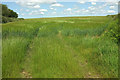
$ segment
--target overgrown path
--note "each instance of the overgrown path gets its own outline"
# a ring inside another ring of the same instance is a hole
[[[61,44],[65,44],[63,46],[67,51],[68,49],[71,54],[72,52],[72,58],[74,58],[79,66],[79,67],[81,71],[80,73],[81,73],[80,77],[81,76],[85,78],[100,78],[101,77],[99,73],[94,69],[92,67],[90,63],[89,64],[89,60],[88,62],[83,55],[82,53],[81,55],[82,51],[80,52],[78,52],[71,47],[73,46],[68,45],[68,41],[67,43],[66,40],[65,41],[63,36],[62,38],[61,31],[59,31],[58,35],[57,35],[61,42]],[[81,46],[82,48],[82,45]],[[84,51],[84,48],[83,49]]]
[[[43,27],[41,26],[39,27],[37,27],[33,33],[34,36],[30,38],[30,41],[28,45],[28,48],[27,48],[25,60],[23,66],[24,64],[23,69],[21,73],[24,79],[25,78],[32,78],[32,77],[31,73],[26,70],[27,67],[28,69],[29,65],[25,63],[31,62],[30,61],[30,58],[28,58],[32,55],[30,53],[32,49],[34,42],[34,41],[37,36],[40,29],[41,28]]]
[[[77,64],[73,66],[76,68],[75,70],[77,70],[77,68],[79,68],[77,74],[76,72],[75,74],[73,69],[73,73],[69,73],[72,74],[77,77],[92,78],[98,78],[100,77],[99,73],[98,73],[93,69],[89,63],[90,62],[86,60],[82,54],[80,55],[79,53],[81,52],[78,52],[71,47],[73,46],[69,46],[66,41],[66,39],[65,41],[61,34],[61,31],[59,31],[57,35],[53,37],[57,37],[55,38],[59,40],[57,41],[61,41],[59,43],[55,43],[50,41],[50,44],[41,45],[44,47],[45,46],[49,46],[55,44],[59,45],[58,46],[54,46],[56,47],[63,47],[66,52],[69,53],[69,54],[68,54],[64,53],[67,55],[71,54],[70,57],[71,59],[72,57],[71,61],[72,60]],[[33,59],[31,59],[34,54],[35,54],[37,53],[32,53],[30,52],[36,48],[32,48],[36,45],[35,40],[38,39],[38,36],[37,36],[39,32],[40,29],[41,31],[41,28],[45,27],[43,26],[41,27],[36,28],[36,30],[34,34],[34,37],[32,38],[30,43],[29,43],[25,59],[23,71],[22,72],[23,78],[30,78],[34,77],[32,75],[32,71],[29,69],[31,69],[31,65],[34,65],[31,60]],[[69,67],[70,67],[68,63],[65,62],[65,64]],[[49,56],[49,57],[53,57],[54,59],[55,55],[51,56],[53,55]],[[55,48],[53,47],[52,51],[51,49],[50,51],[51,53],[54,49]],[[38,73],[39,75],[41,74],[38,69]],[[42,43],[46,43],[44,40]],[[54,60],[52,61],[55,63],[56,63]],[[42,44],[36,43],[40,45]],[[39,57],[43,57],[41,56],[43,55],[39,56]],[[48,51],[49,52],[49,49],[47,49]],[[73,63],[69,64],[72,65],[72,64]],[[69,60],[70,62],[70,59],[68,59]],[[38,64],[40,63],[35,63]],[[39,66],[40,67],[43,65]],[[60,50],[62,50],[61,48]],[[47,54],[49,54],[48,52]],[[53,65],[52,63],[51,65]],[[76,67],[77,65],[78,67]],[[61,73],[63,73],[62,71]],[[36,75],[35,73],[34,75]],[[48,41],[49,43],[49,40]],[[62,61],[62,58],[61,59]],[[58,65],[57,66],[58,68]]]

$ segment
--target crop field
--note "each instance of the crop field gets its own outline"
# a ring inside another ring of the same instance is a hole
[[[117,44],[104,35],[112,20],[111,18],[104,16],[90,16],[88,17],[72,17],[50,18],[28,19],[27,19],[20,21],[12,22],[4,24],[2,24],[2,53],[3,51],[2,58],[2,74],[3,78],[114,78],[118,77],[118,48]]]

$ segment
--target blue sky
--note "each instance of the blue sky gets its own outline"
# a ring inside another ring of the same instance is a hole
[[[47,0],[48,2],[32,2],[34,1],[28,2],[31,0],[26,1],[22,2],[24,1],[12,2],[2,2],[2,4],[6,4],[8,7],[9,8],[13,10],[19,14],[19,18],[33,18],[50,17],[57,17],[74,16],[102,16],[116,14],[118,13],[118,3],[116,2],[93,2],[95,1],[87,2],[82,1],[76,2],[55,2],[57,1],[53,2],[49,2],[51,0]]]

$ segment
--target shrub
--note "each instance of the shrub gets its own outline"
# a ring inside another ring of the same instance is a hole
[[[119,28],[120,26],[118,24],[118,19],[117,19],[113,21],[108,25],[108,31],[105,32],[105,34],[111,38],[113,40],[118,43],[119,41],[120,43],[120,37]]]
[[[2,23],[15,22],[13,21],[25,20],[22,18],[14,18],[6,17],[2,16]]]

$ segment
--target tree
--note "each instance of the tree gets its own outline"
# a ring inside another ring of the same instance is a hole
[[[2,4],[2,16],[4,16],[8,17],[9,11],[7,6]]]
[[[9,17],[17,18],[18,16],[18,14],[12,10],[7,8],[9,7],[6,6],[6,5],[0,4],[1,5],[2,5],[2,16]]]
[[[17,18],[18,16],[18,14],[12,10],[9,9],[9,13],[8,17],[12,17]]]

